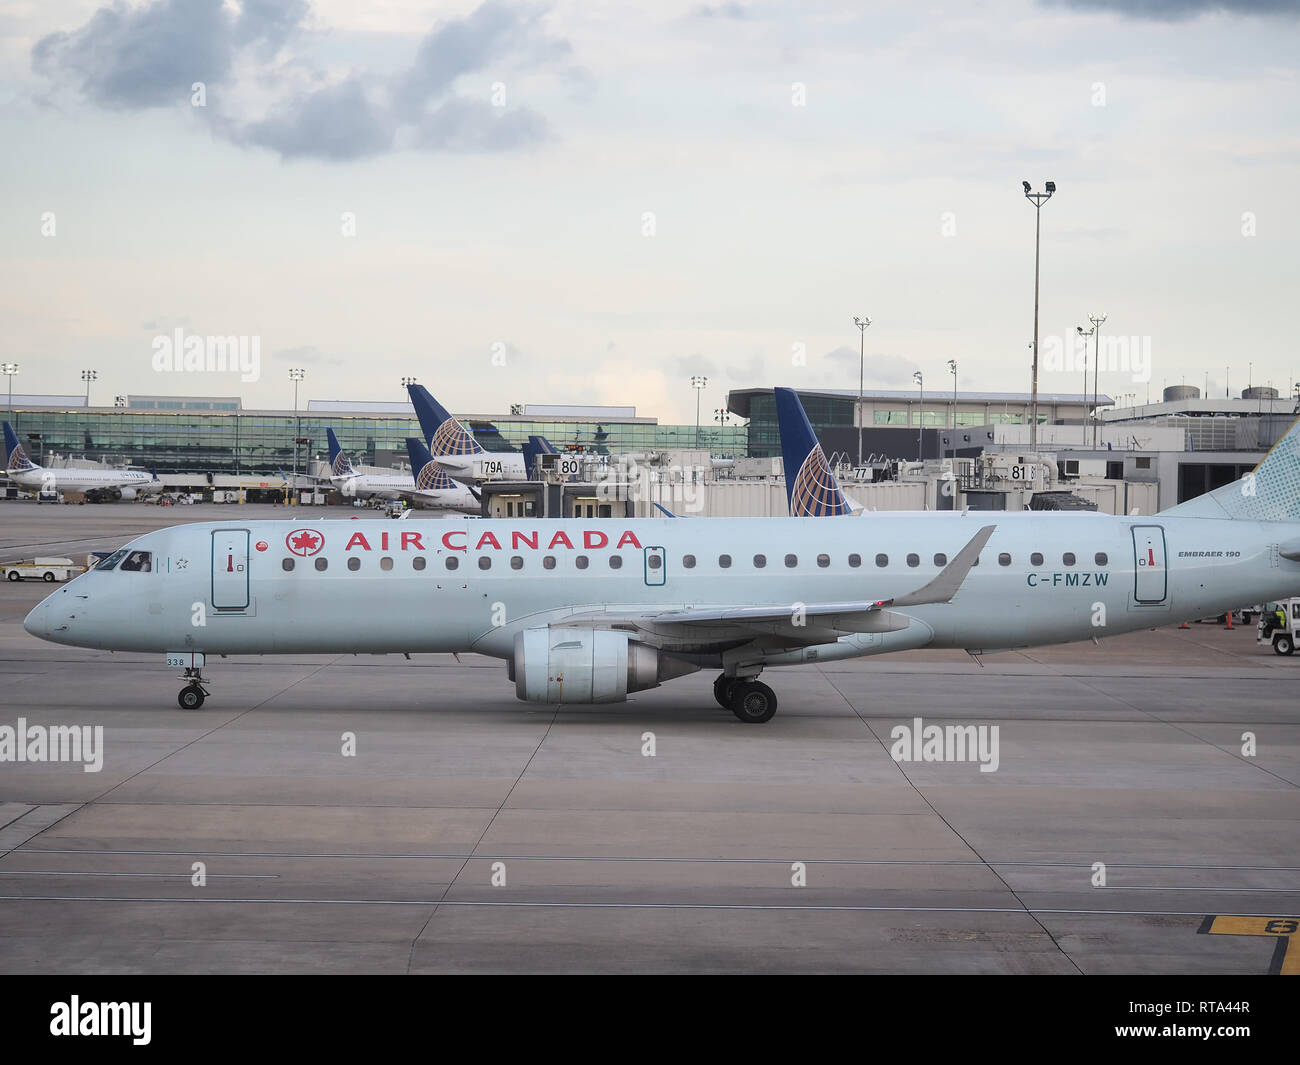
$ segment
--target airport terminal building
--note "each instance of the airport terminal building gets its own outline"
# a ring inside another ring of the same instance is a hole
[[[115,407],[89,407],[81,395],[15,395],[7,416],[35,462],[46,465],[72,459],[156,469],[157,474],[207,474],[235,476],[271,476],[306,469],[311,460],[327,456],[326,427],[334,429],[342,446],[357,465],[384,467],[406,462],[405,438],[422,436],[410,403],[312,400],[301,410],[248,410],[237,397],[123,396]],[[487,451],[518,450],[532,433],[546,436],[556,448],[611,453],[703,447],[719,455],[745,455],[748,430],[739,425],[661,425],[656,418],[638,417],[635,407],[520,405],[507,415],[457,415]]]

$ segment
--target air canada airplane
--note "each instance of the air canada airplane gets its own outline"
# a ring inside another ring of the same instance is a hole
[[[7,455],[6,473],[10,481],[23,488],[39,492],[83,491],[91,501],[134,499],[139,492],[151,493],[161,491],[162,485],[154,474],[135,470],[94,468],[47,468],[32,463],[10,424],[6,421],[3,426]]]
[[[921,648],[960,648],[974,654],[1118,634],[1300,594],[1300,426],[1297,422],[1251,474],[1230,485],[1150,517],[1025,513],[1010,521],[989,513],[873,514],[870,521],[828,521],[820,518],[576,519],[388,523],[249,521],[182,525],[141,536],[39,603],[24,620],[28,633],[63,645],[165,654],[187,682],[177,699],[185,709],[202,705],[206,654],[475,652],[503,659],[518,698],[541,703],[607,703],[703,668],[718,670],[713,696],[745,723],[767,722],[778,707],[775,692],[757,679],[764,669]]]
[[[414,473],[370,474],[358,473],[341,447],[333,430],[327,427],[330,461],[330,482],[345,495],[357,498],[404,499],[413,505],[435,510],[447,510],[473,514],[480,513],[480,505],[472,490],[452,480],[430,457],[418,439],[408,438],[407,445]]]
[[[408,385],[408,392],[424,434],[426,445],[440,466],[453,478],[464,483],[474,484],[487,480],[524,480],[527,475],[524,456],[518,452],[488,452],[458,420],[452,417],[421,384]]]

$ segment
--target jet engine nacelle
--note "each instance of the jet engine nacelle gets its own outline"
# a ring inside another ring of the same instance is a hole
[[[509,664],[509,676],[515,681],[517,697],[527,701],[554,703],[599,703],[624,701],[629,693],[656,687],[664,680],[696,671],[699,666],[662,655],[657,649],[630,639],[627,632],[569,627],[528,628],[515,636],[513,656]]]
[[[132,501],[136,499],[138,494],[137,489],[129,487],[122,487],[119,491],[118,499],[125,501]]]

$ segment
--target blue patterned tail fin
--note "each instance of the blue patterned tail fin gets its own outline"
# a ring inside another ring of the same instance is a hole
[[[465,455],[486,453],[484,449],[460,422],[449,414],[423,385],[413,384],[408,386],[409,396],[417,414],[427,447],[434,455]]]
[[[795,391],[787,388],[774,388],[782,448],[789,510],[792,517],[808,517],[850,515],[853,511],[832,472]]]
[[[453,489],[458,486],[434,459],[422,441],[417,438],[406,438],[406,444],[417,491],[428,491]]]
[[[18,472],[37,468],[27,455],[10,423],[6,421],[3,424],[6,449],[8,456],[6,468],[10,471]]]
[[[332,428],[327,427],[327,433],[331,470],[332,476],[354,476],[355,471],[347,455],[342,449]]]

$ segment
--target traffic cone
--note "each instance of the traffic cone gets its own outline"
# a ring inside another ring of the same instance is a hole
[[[1179,629],[1188,629],[1189,627],[1188,623],[1185,621],[1180,624]]]
[[[1233,628],[1232,621],[1232,612],[1233,611],[1229,610],[1226,615],[1227,621],[1227,629],[1231,630]]]

